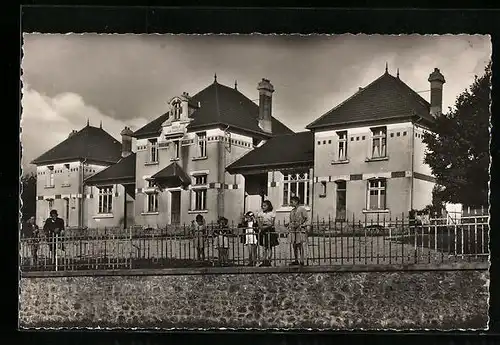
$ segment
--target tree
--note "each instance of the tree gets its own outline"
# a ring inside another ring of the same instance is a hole
[[[448,113],[437,117],[432,129],[433,133],[424,134],[423,142],[428,145],[424,161],[430,166],[439,186],[433,193],[434,197],[445,202],[458,203],[471,207],[488,206],[489,156],[489,128],[490,106],[491,76],[491,61],[486,68],[484,75],[480,77],[476,76],[474,81],[470,88],[458,96],[454,108],[450,108]]]
[[[36,215],[36,186],[37,178],[34,173],[30,173],[22,176],[21,178],[22,188],[21,196],[22,204],[21,209],[22,215],[22,219],[25,220],[31,217]]]

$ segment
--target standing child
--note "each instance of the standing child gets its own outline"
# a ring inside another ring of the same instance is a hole
[[[205,260],[205,248],[207,240],[207,233],[205,221],[202,215],[198,214],[194,220],[191,225],[191,232],[193,233],[195,245],[197,253],[197,259],[203,261]]]
[[[290,215],[290,220],[289,227],[291,242],[293,247],[294,259],[295,259],[290,265],[304,265],[304,252],[307,246],[307,225],[308,221],[307,212],[303,206],[299,206],[300,199],[294,195],[290,200],[292,208]]]
[[[256,220],[253,212],[249,211],[244,216],[243,223],[242,221],[241,227],[244,228],[244,234],[243,241],[244,245],[248,247],[249,257],[249,261],[248,266],[256,266],[258,259],[257,249],[258,243],[258,229]]]
[[[268,200],[264,200],[261,206],[261,211],[257,212],[257,217],[259,228],[259,245],[263,247],[263,260],[260,266],[262,267],[271,266],[271,262],[272,248],[279,244],[278,239],[278,235],[275,231],[275,214],[272,203]]]
[[[229,259],[229,240],[228,236],[230,232],[228,225],[228,219],[224,217],[220,217],[217,222],[218,224],[215,234],[217,235],[217,245],[219,257],[219,262],[221,266],[227,266]]]

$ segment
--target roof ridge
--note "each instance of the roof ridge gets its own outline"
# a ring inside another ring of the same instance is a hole
[[[385,77],[387,75],[393,77],[388,73],[383,72],[385,73],[381,75],[381,76],[374,80],[370,83],[364,87],[361,88],[349,97],[340,103],[336,106],[332,108],[315,120],[306,126],[308,129],[315,124],[335,110],[362,93],[365,91],[374,84]]]

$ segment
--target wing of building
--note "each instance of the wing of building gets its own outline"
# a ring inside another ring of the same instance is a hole
[[[85,226],[87,210],[84,200],[86,196],[84,182],[86,178],[118,162],[121,157],[121,143],[100,127],[95,127],[88,125],[79,131],[73,130],[66,139],[31,162],[37,166],[37,199],[36,218],[40,225],[48,217],[50,209],[56,209],[61,217],[65,220],[66,226]]]

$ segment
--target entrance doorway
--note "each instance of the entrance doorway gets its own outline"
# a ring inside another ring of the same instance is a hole
[[[64,202],[65,210],[64,215],[65,213],[65,225],[66,227],[69,226],[69,221],[70,209],[70,205],[69,198],[64,198]]]
[[[346,181],[337,181],[336,184],[337,189],[336,190],[336,220],[340,220],[341,221],[346,220]]]
[[[181,196],[181,192],[179,191],[171,191],[171,224],[180,224],[180,212],[181,204],[180,206]]]

